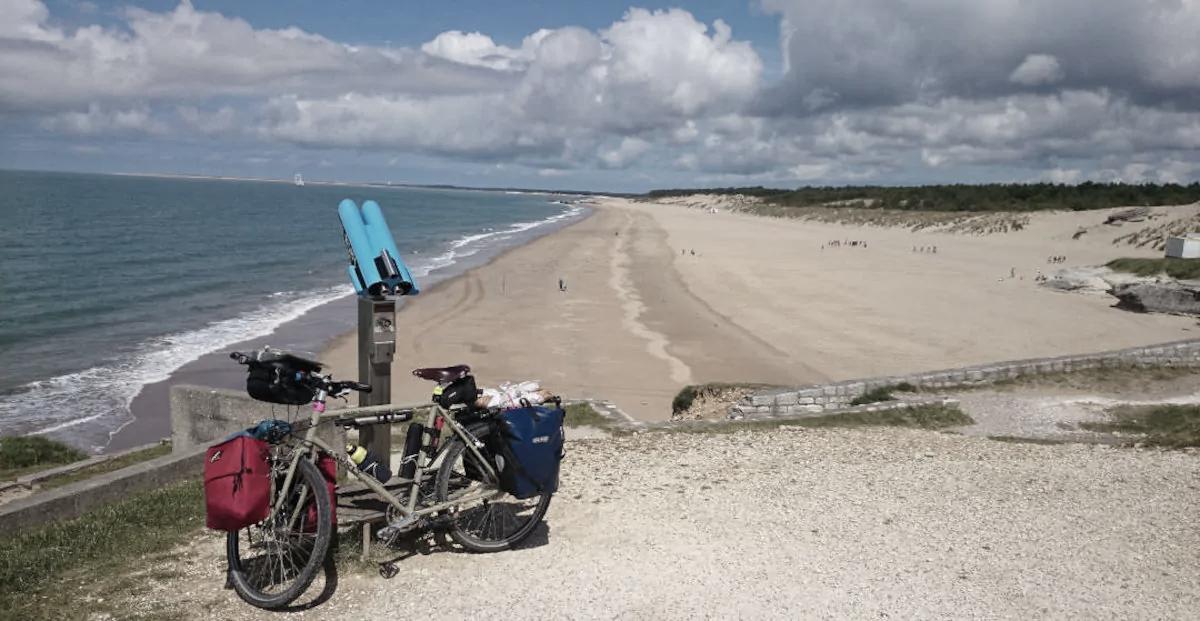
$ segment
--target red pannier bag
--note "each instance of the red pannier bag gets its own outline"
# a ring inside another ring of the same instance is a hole
[[[331,521],[336,528],[337,522],[336,508],[337,506],[336,493],[338,461],[328,454],[321,454],[316,463],[317,467],[325,481],[329,493]],[[307,532],[315,532],[317,527],[317,510],[316,505],[313,501],[314,497],[310,493],[309,497],[304,529]]]
[[[268,460],[270,445],[247,434],[240,434],[224,442],[210,447],[206,452],[204,470],[204,485],[206,509],[206,525],[213,530],[236,531],[264,520],[270,511],[271,474]]]

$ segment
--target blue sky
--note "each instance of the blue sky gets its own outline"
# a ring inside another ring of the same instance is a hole
[[[658,187],[1055,180],[1195,181],[1200,168],[1200,0],[1044,0],[1038,3],[1010,0],[771,0],[668,3],[586,2],[295,2],[284,4],[224,1],[110,3],[70,0],[0,0],[0,168],[199,174],[285,178],[301,171],[307,178],[637,191]]]

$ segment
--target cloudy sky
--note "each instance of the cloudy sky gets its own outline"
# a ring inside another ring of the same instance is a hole
[[[627,190],[704,185],[890,184],[1052,180],[1194,181],[1200,178],[1200,0],[718,0],[669,4],[591,1],[297,1],[280,8],[234,0],[133,2],[0,0],[0,168],[289,177],[297,171],[312,179]]]

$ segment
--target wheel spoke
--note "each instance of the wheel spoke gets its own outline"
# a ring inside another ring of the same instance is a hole
[[[273,505],[270,513],[264,521],[230,535],[229,560],[234,577],[233,586],[247,602],[265,608],[276,608],[292,601],[308,587],[319,568],[332,529],[329,523],[321,524],[320,519],[329,517],[325,510],[313,511],[323,490],[314,486],[325,484],[311,464],[303,464],[297,474],[301,477],[287,490],[276,488],[283,497],[279,506]],[[286,468],[274,467],[278,485],[286,475]]]
[[[479,459],[464,445],[459,445],[448,454],[438,481],[438,501],[449,502],[478,494],[478,499],[458,505],[453,513],[454,518],[451,533],[459,543],[479,551],[493,551],[504,545],[510,545],[527,536],[535,523],[540,521],[549,498],[540,496],[522,500],[501,493],[497,482],[491,476],[487,482],[472,479],[466,476],[466,460],[470,460],[473,467]],[[473,470],[483,472],[483,467],[474,467]]]

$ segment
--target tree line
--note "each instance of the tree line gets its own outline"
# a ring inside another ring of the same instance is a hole
[[[1084,210],[1127,206],[1178,205],[1200,201],[1200,181],[1188,185],[1172,184],[1138,184],[1086,182],[1076,185],[1045,183],[1013,184],[966,184],[895,187],[878,186],[802,187],[795,189],[766,188],[761,186],[696,189],[661,189],[647,192],[648,199],[704,193],[715,194],[739,194],[759,197],[766,202],[789,207],[848,206],[857,201],[870,208],[920,211],[995,211]]]

